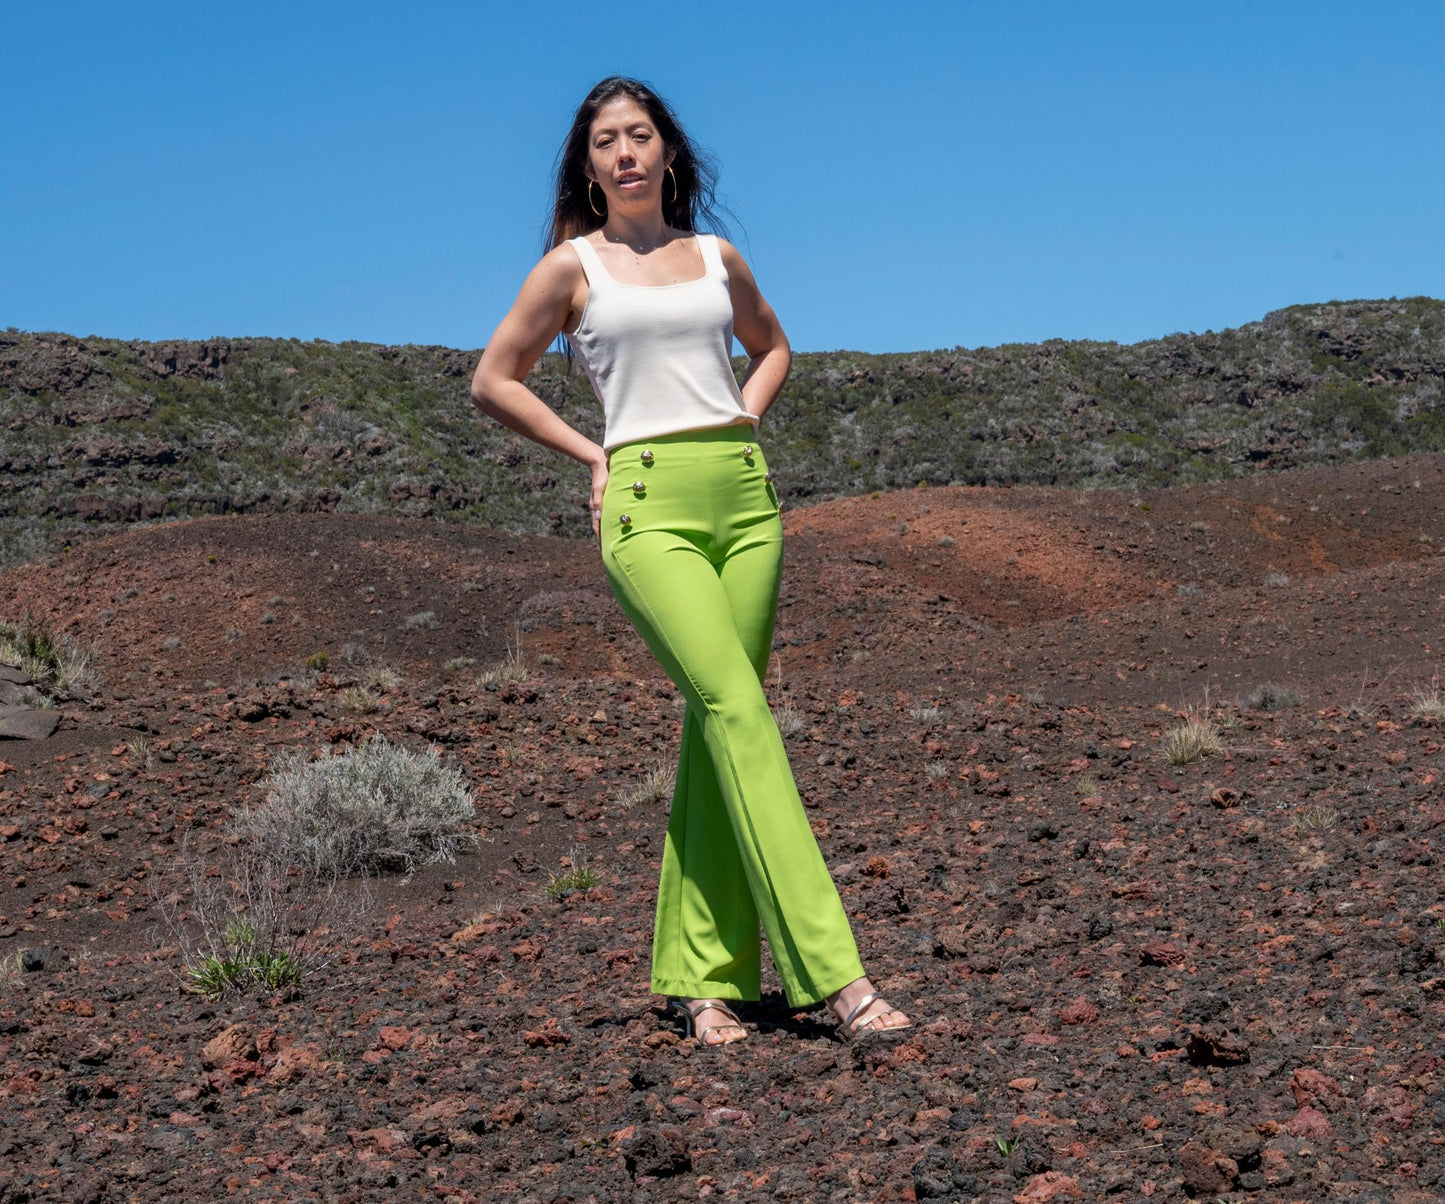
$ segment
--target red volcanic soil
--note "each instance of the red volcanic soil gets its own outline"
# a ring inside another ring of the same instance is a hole
[[[102,681],[68,703],[49,741],[0,743],[0,1200],[527,1200],[728,1199],[1033,1201],[1161,1198],[1418,1203],[1445,1198],[1445,905],[1442,728],[1419,703],[1438,699],[1445,638],[1445,458],[1430,455],[1149,493],[930,488],[789,511],[789,558],[770,682],[810,817],[849,911],[866,965],[916,1027],[893,1045],[839,1043],[823,1009],[795,1013],[769,978],[745,1044],[709,1051],[684,1038],[647,989],[650,925],[667,802],[628,797],[677,748],[679,701],[613,603],[591,545],[403,520],[331,515],[219,518],[134,529],[0,575],[0,620],[31,613],[93,648]],[[165,911],[189,906],[181,842],[221,865],[231,815],[260,801],[276,753],[344,749],[378,732],[459,766],[475,797],[479,851],[374,884],[372,908],[331,914],[336,956],[292,997],[236,994],[215,1003],[182,990],[183,953]],[[1220,753],[1175,766],[1162,743],[1184,716],[1207,713],[1223,727]],[[550,899],[547,884],[577,856],[601,884]],[[520,646],[525,681],[482,679]]]

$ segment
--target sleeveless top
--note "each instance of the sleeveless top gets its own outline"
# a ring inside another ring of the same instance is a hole
[[[603,407],[605,419],[604,449],[668,434],[759,420],[746,411],[730,360],[733,337],[733,312],[726,273],[715,235],[699,233],[695,235],[706,273],[694,280],[663,286],[628,285],[614,280],[585,236],[568,240],[580,258],[588,283],[588,295],[577,329],[567,336]]]

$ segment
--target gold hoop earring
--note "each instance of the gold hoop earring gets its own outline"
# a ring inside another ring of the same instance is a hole
[[[674,196],[669,203],[676,203],[678,196],[678,186],[676,177],[672,167],[669,164],[666,169],[667,176],[671,178],[673,184]]]
[[[605,219],[606,215],[603,211],[598,209],[592,197],[592,189],[596,181],[589,179],[587,189],[587,195],[590,207],[597,216]]]

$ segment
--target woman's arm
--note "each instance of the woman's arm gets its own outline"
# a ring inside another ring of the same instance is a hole
[[[718,243],[728,278],[734,313],[734,333],[750,357],[750,362],[741,387],[745,406],[749,413],[761,417],[774,402],[787,378],[791,360],[790,348],[785,334],[773,310],[762,296],[750,269],[741,255],[729,241],[719,238]]]
[[[574,309],[574,299],[584,279],[580,262],[572,249],[559,246],[547,254],[528,276],[510,312],[504,317],[484,351],[472,379],[471,396],[474,404],[482,411],[513,430],[542,445],[562,452],[589,467],[592,474],[590,505],[594,535],[598,530],[597,516],[607,476],[607,456],[601,447],[566,423],[522,382],[548,346],[565,327]]]

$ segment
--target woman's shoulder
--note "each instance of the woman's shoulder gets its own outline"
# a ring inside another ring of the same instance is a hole
[[[557,289],[571,290],[583,275],[583,267],[576,248],[564,241],[546,252],[529,274],[528,283],[548,290]]]
[[[746,261],[739,250],[727,239],[721,235],[711,234],[705,236],[715,239],[718,251],[725,269],[729,277],[748,281],[752,281],[752,273]]]

